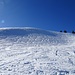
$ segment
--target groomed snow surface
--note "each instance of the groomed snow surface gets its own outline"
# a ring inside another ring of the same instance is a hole
[[[1,28],[0,31],[0,75],[75,75],[75,34],[69,33],[63,33],[50,31],[40,30],[42,29],[28,28]]]

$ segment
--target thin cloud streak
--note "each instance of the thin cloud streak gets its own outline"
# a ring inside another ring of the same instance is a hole
[[[10,3],[11,0],[0,0],[0,12],[3,11],[4,7],[9,3]]]

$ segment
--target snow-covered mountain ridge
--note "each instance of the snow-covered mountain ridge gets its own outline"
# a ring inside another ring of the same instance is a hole
[[[39,29],[35,28],[0,28],[0,75],[75,75],[75,35],[71,33],[64,33],[49,31]],[[61,74],[62,73],[64,74]]]

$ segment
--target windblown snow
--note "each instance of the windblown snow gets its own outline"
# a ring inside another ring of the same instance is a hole
[[[71,33],[64,33],[49,31],[33,28],[0,28],[0,75],[75,75],[75,35]]]

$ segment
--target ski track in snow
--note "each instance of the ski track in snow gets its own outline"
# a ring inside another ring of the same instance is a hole
[[[29,34],[29,33],[28,34],[27,36],[23,34],[25,36],[17,35],[18,36],[10,35],[11,36],[7,35],[3,35],[5,34],[1,31],[5,31],[6,33],[8,29],[5,29],[3,30],[1,28],[0,33],[1,33],[0,38],[0,75],[75,75],[75,35],[69,34],[59,33],[55,32],[51,32],[45,31],[45,34],[40,34],[40,31],[39,30],[36,32],[37,29],[34,29],[34,32]],[[23,29],[29,32],[33,32],[29,30],[31,29]],[[48,32],[47,36],[46,33],[46,32]],[[11,34],[13,33],[8,32]],[[51,35],[48,34],[50,33]],[[52,36],[55,35],[57,36]],[[9,30],[10,32],[10,29]],[[34,33],[35,32],[37,33]],[[64,74],[61,74],[62,73]]]

